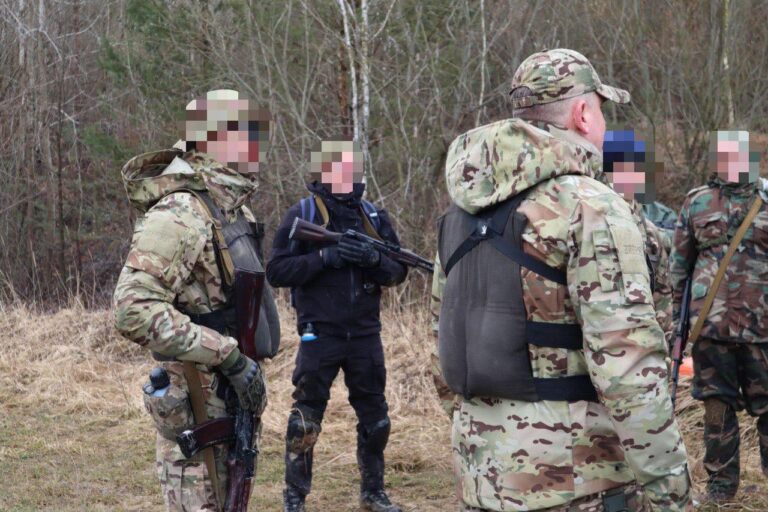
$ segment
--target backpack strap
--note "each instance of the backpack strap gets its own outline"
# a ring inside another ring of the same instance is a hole
[[[495,249],[508,258],[549,280],[563,285],[567,285],[566,273],[560,269],[554,268],[526,253],[521,249],[510,243],[502,237],[510,216],[516,212],[520,204],[525,198],[527,194],[524,192],[501,204],[491,211],[491,215],[478,218],[475,230],[459,246],[449,258],[444,268],[446,276],[457,262],[481,242],[488,241]]]
[[[330,221],[330,216],[327,207],[321,197],[314,194],[309,198],[307,198],[309,202],[309,221],[314,223],[315,212],[319,211],[322,223],[322,227],[327,228]]]
[[[362,218],[365,231],[368,235],[381,241],[382,240],[378,233],[380,229],[381,221],[376,207],[371,203],[365,200],[361,201]]]

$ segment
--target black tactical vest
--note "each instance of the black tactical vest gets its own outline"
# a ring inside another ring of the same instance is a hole
[[[528,344],[576,350],[584,348],[580,325],[527,321],[520,270],[524,267],[563,286],[567,285],[565,272],[549,266],[524,252],[522,248],[522,234],[528,219],[516,210],[527,194],[523,193],[475,216],[453,205],[439,221],[439,255],[447,277],[443,294],[439,325],[439,356],[444,377],[451,390],[468,398],[475,396],[498,397],[524,401],[557,400],[562,401],[597,400],[596,391],[587,375],[552,378],[533,378],[528,352]]]
[[[261,244],[259,233],[263,236],[263,229],[256,224],[248,222],[241,211],[238,211],[236,220],[229,223],[225,214],[205,191],[188,191],[204,202],[213,219],[219,226],[234,267],[248,271],[265,272],[260,258]],[[280,339],[280,324],[276,305],[269,285],[265,283],[263,293],[255,343],[258,359],[271,358],[278,353]],[[214,233],[213,237],[217,263],[228,302],[227,307],[205,314],[194,314],[183,312],[191,317],[192,322],[215,330],[223,335],[235,336],[237,332],[237,322],[231,286],[227,285],[224,277],[227,273],[221,252],[220,243]]]

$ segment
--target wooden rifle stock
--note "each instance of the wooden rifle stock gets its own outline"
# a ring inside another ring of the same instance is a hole
[[[300,241],[304,241],[318,243],[327,243],[338,242],[341,238],[343,234],[330,231],[319,225],[309,222],[297,217],[294,221],[289,235],[289,239]]]

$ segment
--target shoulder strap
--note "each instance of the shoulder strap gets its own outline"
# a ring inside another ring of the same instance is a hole
[[[448,275],[453,266],[480,243],[487,240],[495,249],[508,258],[549,280],[563,285],[567,284],[566,273],[559,269],[550,266],[538,259],[533,257],[509,242],[502,237],[510,215],[514,215],[524,198],[528,195],[524,192],[498,206],[490,217],[478,218],[477,226],[467,239],[459,246],[449,258],[444,268],[445,274]]]
[[[380,220],[377,209],[373,204],[365,200],[361,200],[361,216],[366,233],[370,236],[378,240],[383,241],[378,233],[380,228]]]
[[[698,317],[689,337],[689,343],[694,343],[698,337],[703,327],[704,322],[711,308],[716,294],[726,270],[741,241],[749,228],[754,218],[761,208],[763,203],[759,193],[751,206],[746,216],[734,236],[723,259],[720,264],[716,275],[703,304]]]
[[[235,267],[226,241],[222,230],[223,226],[227,221],[219,208],[214,202],[208,193],[203,191],[196,191],[189,189],[182,189],[178,191],[189,193],[198,199],[202,204],[208,216],[212,222],[213,241],[216,253],[220,260],[222,276],[225,284],[231,287],[234,282],[234,277]]]
[[[330,219],[329,213],[327,207],[321,197],[314,194],[309,198],[310,208],[310,216],[309,221],[314,222],[315,213],[316,209],[320,214],[322,222],[322,227],[327,228],[329,223]]]

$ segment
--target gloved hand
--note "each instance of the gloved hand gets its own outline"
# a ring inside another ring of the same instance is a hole
[[[266,406],[267,399],[265,382],[259,364],[243,354],[236,348],[217,369],[226,377],[236,393],[241,407],[246,410],[261,414]]]
[[[344,260],[363,268],[373,268],[379,266],[381,256],[379,252],[371,243],[355,239],[344,235],[338,243],[339,254]]]
[[[346,265],[346,261],[342,258],[340,254],[338,245],[330,245],[332,246],[323,247],[320,251],[324,268],[331,268],[340,269]]]

